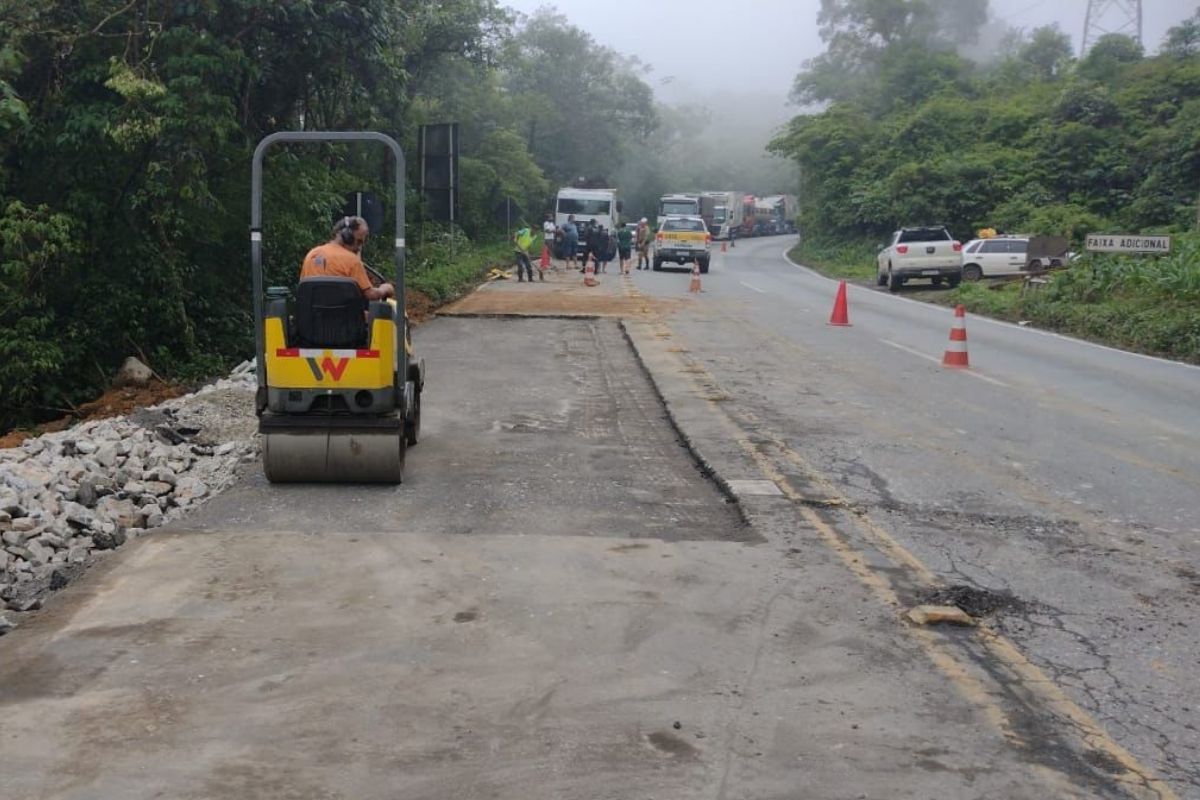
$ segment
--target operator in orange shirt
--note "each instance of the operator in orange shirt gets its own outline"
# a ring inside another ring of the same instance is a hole
[[[373,287],[364,267],[360,254],[369,233],[368,224],[361,216],[345,216],[334,225],[331,240],[310,250],[302,264],[300,279],[320,277],[348,277],[354,279],[366,300],[379,300],[396,297],[394,287],[386,282],[377,287]]]

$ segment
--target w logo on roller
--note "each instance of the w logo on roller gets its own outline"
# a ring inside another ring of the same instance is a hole
[[[949,344],[944,354],[942,365],[949,368],[969,368],[967,340],[967,334],[965,326],[965,309],[964,305],[958,305],[955,310],[955,320],[950,333]]]
[[[345,369],[349,362],[349,358],[343,357],[335,360],[332,356],[326,356],[319,362],[315,357],[307,357],[306,360],[314,376],[318,381],[324,380],[327,375],[335,382],[340,381]]]

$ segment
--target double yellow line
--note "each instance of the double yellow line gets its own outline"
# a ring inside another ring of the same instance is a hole
[[[849,570],[880,602],[896,610],[898,621],[904,605],[887,576],[871,566],[867,553],[850,543],[851,533],[867,541],[877,554],[916,583],[933,589],[942,584],[936,574],[865,512],[854,509],[833,484],[782,439],[767,432],[753,414],[724,401],[729,398],[711,374],[682,348],[666,346],[673,333],[663,321],[651,324],[652,337],[644,346],[661,348],[663,356],[676,361],[680,373],[766,480],[773,481],[794,504],[801,516]],[[1022,747],[1037,746],[1024,740],[997,696],[1019,694],[1026,704],[1060,719],[1066,732],[1075,736],[1083,752],[1098,755],[1110,775],[1131,797],[1149,800],[1179,800],[1175,792],[1120,745],[1010,640],[985,622],[974,628],[975,640],[992,661],[989,666],[1006,674],[1003,688],[992,688],[970,670],[964,660],[945,646],[945,638],[927,628],[901,622],[929,659],[966,700],[977,706],[991,725],[1009,741]],[[1064,796],[1077,796],[1081,788],[1057,770],[1041,765],[1032,766]],[[804,480],[820,493],[819,497],[806,496],[796,489],[776,458],[802,473]],[[844,508],[851,530],[844,533],[819,510]],[[634,298],[641,293],[629,284],[625,292]],[[749,429],[754,429],[758,444],[744,432]],[[778,453],[775,458],[763,451],[766,445]]]

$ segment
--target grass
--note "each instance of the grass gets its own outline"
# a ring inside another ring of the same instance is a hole
[[[877,271],[876,262],[877,249],[866,243],[838,243],[816,240],[801,239],[800,243],[789,251],[789,257],[796,262],[812,268],[831,278],[842,279],[859,283],[874,283]]]
[[[427,242],[414,252],[407,266],[407,287],[422,292],[437,304],[448,302],[468,292],[480,283],[485,273],[493,266],[509,267],[514,262],[512,245],[502,239],[476,243],[457,233],[452,246],[447,234]]]
[[[995,285],[990,282],[962,283],[957,289],[905,293],[910,298],[951,306],[961,304],[971,313],[1023,323],[1128,350],[1200,364],[1200,232],[1174,236],[1170,256],[1123,256],[1088,253],[1066,271],[1052,274],[1049,285],[1022,291],[1022,282]],[[874,286],[874,248],[867,244],[802,243],[788,253],[792,259],[833,278]]]

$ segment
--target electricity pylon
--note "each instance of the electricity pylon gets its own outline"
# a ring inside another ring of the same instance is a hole
[[[1141,44],[1143,35],[1142,14],[1142,0],[1089,0],[1085,20],[1084,32],[1080,52],[1081,58],[1099,38],[1107,34],[1120,34],[1129,36]]]

